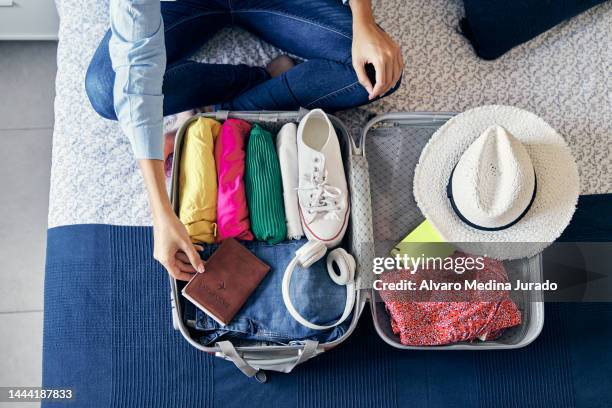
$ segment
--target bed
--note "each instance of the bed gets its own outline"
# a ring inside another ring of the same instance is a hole
[[[231,364],[194,351],[171,327],[168,281],[162,268],[151,259],[151,222],[144,187],[128,142],[114,122],[103,120],[91,109],[84,90],[84,77],[87,65],[108,24],[108,2],[96,0],[57,0],[60,22],[45,294],[44,386],[74,386],[78,406],[126,406],[145,407],[238,406],[257,401],[257,405],[313,407],[328,406],[331,400],[338,406],[400,406],[408,400],[415,406],[520,406],[518,396],[538,407],[603,406],[602,394],[611,400],[612,354],[608,345],[612,324],[600,325],[612,321],[612,308],[608,304],[586,305],[547,305],[545,333],[533,345],[521,351],[493,353],[402,353],[389,348],[375,336],[367,317],[346,345],[306,364],[291,375],[275,375],[264,387],[244,377]],[[583,194],[612,193],[612,1],[599,5],[493,61],[479,60],[457,29],[462,13],[461,0],[375,0],[377,19],[402,45],[407,63],[402,88],[392,96],[368,107],[338,114],[355,133],[374,114],[392,111],[460,111],[490,102],[517,105],[541,115],[567,138],[578,163]],[[194,57],[208,61],[261,64],[280,52],[240,29],[223,30]],[[585,221],[573,229],[566,239],[579,239],[589,223]],[[594,372],[589,364],[597,360],[609,362]],[[611,196],[599,195],[599,206]],[[603,239],[611,230],[600,229]],[[231,54],[217,50],[241,50]],[[585,203],[582,212],[591,212]]]

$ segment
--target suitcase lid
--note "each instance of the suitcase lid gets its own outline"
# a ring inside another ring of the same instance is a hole
[[[371,222],[372,226],[371,245],[372,258],[387,257],[390,252],[406,235],[420,224],[424,219],[415,201],[413,193],[413,181],[414,171],[422,150],[436,130],[454,116],[453,113],[411,112],[396,112],[377,116],[364,125],[356,152],[367,160],[369,187],[369,193],[371,197]],[[380,295],[373,287],[375,281],[381,278],[370,271],[374,265],[370,262],[371,268],[360,268],[361,289],[368,294],[362,297],[370,303],[370,309],[377,332],[383,340],[394,347],[405,349],[501,349],[524,347],[538,336],[543,326],[544,311],[542,302],[533,298],[533,294],[525,293],[513,299],[522,313],[523,323],[519,326],[507,329],[498,340],[484,342],[458,343],[442,346],[415,347],[401,344],[399,336],[393,333],[390,323],[390,319]],[[542,263],[541,254],[532,258],[503,262],[510,278],[517,277],[524,281],[542,282]]]

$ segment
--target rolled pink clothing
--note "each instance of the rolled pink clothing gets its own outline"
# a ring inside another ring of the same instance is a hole
[[[217,217],[217,241],[232,237],[244,240],[253,240],[253,235],[250,229],[250,225],[244,180],[245,166],[245,146],[251,127],[248,122],[237,119],[227,119],[222,126],[215,147],[215,159],[218,178]]]

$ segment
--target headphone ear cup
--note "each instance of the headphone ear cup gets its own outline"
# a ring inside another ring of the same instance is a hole
[[[353,276],[351,276],[351,280],[354,280],[354,272],[356,269],[356,261],[353,255],[342,249],[343,253],[344,252],[346,260],[349,265],[349,270],[353,272]]]
[[[307,268],[313,265],[314,263],[323,258],[323,257],[327,251],[327,247],[320,241],[312,240],[314,241],[309,241],[296,251],[296,257],[298,258],[298,262],[302,267]]]
[[[327,267],[330,278],[338,285],[346,285],[355,280],[354,278],[356,263],[354,257],[342,248],[337,248],[330,252],[327,258]],[[334,268],[334,263],[336,264],[339,272],[339,275]]]

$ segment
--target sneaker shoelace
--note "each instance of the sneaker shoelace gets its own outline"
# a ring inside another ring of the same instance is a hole
[[[329,219],[340,220],[338,213],[342,208],[341,204],[342,192],[339,188],[329,185],[327,181],[327,169],[322,177],[316,167],[309,179],[311,185],[307,187],[299,187],[295,190],[302,191],[308,191],[310,200],[306,207],[309,213],[324,213],[324,218]]]

